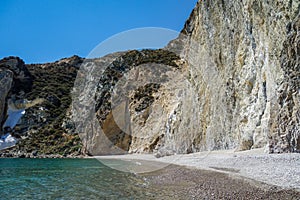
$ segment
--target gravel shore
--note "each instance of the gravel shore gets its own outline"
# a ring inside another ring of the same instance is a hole
[[[172,187],[180,200],[180,194],[187,199],[228,199],[236,198],[245,199],[300,199],[300,154],[265,154],[262,149],[239,152],[229,151],[221,151],[205,152],[183,155],[174,155],[160,158],[156,158],[152,155],[139,154],[110,156],[101,156],[95,157],[105,164],[105,160],[109,160],[116,159],[125,162],[121,165],[110,166],[116,169],[125,171],[129,171],[145,175],[155,186],[172,190]]]
[[[291,154],[265,154],[262,149],[258,149],[254,150],[241,152],[226,151],[206,152],[185,155],[179,156],[181,155],[166,157],[159,159],[164,162],[168,162],[179,165],[193,166],[197,168],[217,171],[226,173],[232,176],[239,176],[244,177],[269,184],[288,189],[296,189],[300,192],[300,154],[295,153]]]
[[[276,199],[280,200],[287,199],[293,199],[298,200],[300,196],[300,192],[294,190],[284,189],[274,186],[267,185],[262,183],[251,180],[247,180],[242,178],[232,177],[224,173],[205,170],[187,168],[182,166],[175,165],[171,165],[163,169],[155,172],[143,174],[145,176],[151,187],[155,188],[157,192],[160,192],[171,195],[169,199],[180,199],[184,200],[195,199],[264,199]],[[168,196],[163,198],[168,199]]]

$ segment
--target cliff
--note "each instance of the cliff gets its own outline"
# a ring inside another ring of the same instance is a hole
[[[103,93],[108,94],[106,88],[122,97],[122,91],[126,91],[123,100],[108,99],[98,98],[96,110],[98,117],[100,113],[100,126],[94,127],[95,133],[86,134],[85,130],[82,136],[90,152],[94,155],[112,153],[154,152],[159,156],[177,153],[188,153],[206,150],[230,149],[245,150],[264,147],[266,152],[275,153],[300,151],[299,69],[299,1],[218,1],[204,0],[198,2],[180,35],[176,40],[170,42],[165,51],[178,55],[172,59],[178,65],[174,69],[167,62],[162,66],[154,60],[150,60],[142,65],[134,62],[134,66],[123,69],[127,74],[126,80],[128,85],[135,84],[139,87],[129,89],[120,84],[106,84],[104,75],[100,78],[96,96]],[[152,96],[152,102],[144,105],[142,110],[138,110],[140,98],[135,99],[137,91],[145,91],[150,81],[139,77],[146,73],[154,79],[157,87],[145,96]],[[132,65],[124,59],[120,59],[118,65]],[[154,70],[159,68],[166,69],[156,77]],[[161,80],[157,77],[166,77],[166,80]],[[103,116],[102,106],[106,108]],[[96,120],[91,124],[98,124]],[[141,89],[140,83],[144,83]],[[113,105],[108,109],[107,105]]]
[[[180,54],[189,61],[188,69],[193,85],[196,100],[193,106],[195,110],[193,114],[197,120],[198,130],[188,138],[195,138],[189,141],[192,148],[220,149],[235,148],[242,150],[259,147],[265,147],[268,152],[299,152],[300,148],[299,106],[300,98],[299,82],[300,78],[299,52],[300,5],[299,1],[215,1],[206,0],[199,1],[188,20],[182,32],[184,35],[182,41],[185,50]]]
[[[28,111],[25,119],[36,119],[38,115],[46,118],[33,124],[45,127],[25,132],[31,134],[16,146],[18,150],[29,152],[36,150],[46,153],[69,153],[74,151],[93,155],[149,152],[156,153],[157,157],[177,153],[189,153],[206,150],[232,149],[245,150],[264,147],[268,153],[300,152],[300,2],[292,0],[288,1],[255,1],[251,0],[237,1],[221,0],[223,1],[200,0],[192,12],[178,38],[170,42],[164,49],[154,50],[137,50],[115,53],[96,59],[83,59],[74,57],[47,64],[27,65],[28,70],[33,77],[33,88],[26,92],[24,98],[31,100],[39,97],[47,100],[42,104],[40,111],[37,106]],[[13,83],[13,73],[5,69],[0,71],[1,79],[6,84],[1,84],[1,111],[5,110],[5,102]],[[71,104],[71,89],[74,98]]]

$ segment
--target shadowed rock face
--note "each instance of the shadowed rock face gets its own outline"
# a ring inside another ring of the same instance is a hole
[[[1,70],[0,73],[0,109],[0,121],[1,133],[2,131],[2,125],[6,115],[6,98],[10,90],[13,80],[13,73],[7,70]]]
[[[30,91],[32,86],[33,79],[32,76],[25,65],[25,64],[20,58],[16,57],[9,57],[1,60],[0,61],[0,97],[0,120],[1,128],[2,130],[2,125],[7,114],[7,104],[6,100],[13,94],[19,96],[17,97],[24,98],[25,93]]]
[[[1,70],[7,70],[12,72],[14,76],[13,77],[14,82],[11,89],[11,93],[17,95],[21,95],[20,92],[25,92],[25,93],[30,91],[32,86],[33,78],[31,74],[25,65],[24,61],[17,57],[8,57],[1,60],[0,61],[0,66]]]
[[[285,42],[284,41],[280,59],[281,63],[281,67],[284,73],[284,79],[281,84],[277,92],[278,99],[274,106],[276,109],[271,110],[273,111],[274,120],[270,125],[271,129],[270,146],[270,152],[300,152],[300,13],[292,22],[287,25],[287,38]]]

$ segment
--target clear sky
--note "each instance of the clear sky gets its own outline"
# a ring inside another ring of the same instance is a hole
[[[64,57],[69,57],[73,55],[78,55],[85,58],[93,48],[106,39],[121,32],[136,28],[149,27],[158,27],[171,29],[176,31],[180,31],[195,5],[198,0],[0,0],[0,58],[12,55],[21,57],[27,63],[36,63],[51,62]]]

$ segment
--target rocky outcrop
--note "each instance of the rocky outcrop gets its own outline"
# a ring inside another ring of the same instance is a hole
[[[25,64],[20,58],[16,57],[8,57],[1,60],[0,61],[0,97],[0,118],[1,132],[2,130],[2,126],[6,117],[7,105],[7,101],[9,97],[13,94],[19,97],[20,98],[24,98],[25,93],[29,92],[31,90],[32,84],[33,79],[32,76],[25,65]]]
[[[168,80],[178,68],[176,61],[180,59],[175,53],[165,50],[147,50],[137,51],[135,50],[126,52],[111,54],[99,59],[88,59],[83,63],[79,72],[75,83],[73,100],[72,105],[72,118],[75,122],[77,128],[76,132],[79,132],[85,148],[88,153],[93,155],[108,154],[117,154],[131,152],[152,152],[156,145],[152,143],[165,133],[159,131],[160,126],[164,126],[166,116],[157,115],[157,120],[161,120],[160,124],[148,122],[150,114],[153,113],[151,109],[156,103],[159,97],[158,95],[161,85],[166,83]],[[151,118],[155,116],[152,114]]]
[[[68,132],[68,127],[63,126],[64,120],[71,101],[71,97],[70,93],[80,64],[83,60],[77,56],[60,60],[53,63],[25,65],[21,59],[14,57],[6,58],[0,61],[1,77],[1,97],[3,101],[1,112],[3,113],[2,124],[4,123],[7,112],[7,105],[24,108],[26,111],[13,131],[13,135],[21,139],[15,147],[4,152],[2,156],[14,156],[31,154],[34,152],[35,156],[47,154],[58,154],[63,155],[76,154],[80,154],[81,148],[81,142],[77,134]],[[15,102],[10,103],[11,99],[15,99]]]

